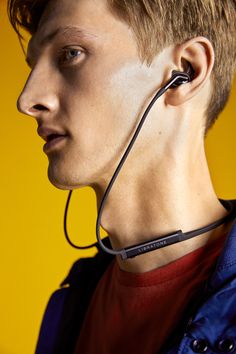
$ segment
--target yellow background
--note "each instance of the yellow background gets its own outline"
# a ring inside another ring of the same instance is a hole
[[[29,72],[16,35],[9,25],[6,17],[5,0],[0,0],[0,44],[1,48],[0,63],[1,94],[0,98],[1,116],[1,135],[0,139],[1,149],[1,246],[0,265],[1,273],[0,314],[0,354],[30,354],[34,351],[43,312],[49,297],[66,275],[71,265],[77,258],[94,254],[95,250],[81,252],[71,248],[65,240],[63,230],[63,222],[64,210],[68,192],[57,189],[50,184],[47,178],[48,159],[42,150],[43,142],[36,132],[37,125],[35,120],[18,113],[16,107],[16,101]],[[235,178],[236,174],[235,161],[236,141],[235,137],[236,123],[236,84],[234,84],[230,102],[208,137],[206,143],[207,153],[212,177],[218,196],[222,198],[235,198],[236,192]],[[90,243],[95,241],[96,204],[93,192],[88,188],[74,192],[71,201],[68,219],[70,225],[69,230],[75,242]]]

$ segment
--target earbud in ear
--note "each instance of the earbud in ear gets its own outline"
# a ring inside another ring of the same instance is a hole
[[[194,76],[194,71],[192,67],[193,66],[189,66],[189,70],[188,68],[187,72],[182,72],[173,70],[172,73],[172,83],[170,87],[168,88],[175,88],[181,85],[189,82],[193,80]]]

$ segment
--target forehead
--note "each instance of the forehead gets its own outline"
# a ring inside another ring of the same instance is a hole
[[[39,29],[46,25],[48,26],[52,23],[67,21],[71,21],[75,22],[82,21],[88,26],[92,26],[93,25],[97,26],[107,20],[107,17],[112,17],[108,9],[106,0],[51,0],[47,5],[39,24]],[[103,16],[101,21],[100,15]]]
[[[122,35],[127,36],[130,31],[127,25],[119,20],[110,12],[107,4],[107,0],[51,0],[47,6],[40,20],[37,31],[33,36],[29,44],[29,47],[36,47],[36,48],[45,44],[45,38],[47,42],[57,34],[66,37],[71,34],[77,36],[83,36],[89,38],[103,38]]]

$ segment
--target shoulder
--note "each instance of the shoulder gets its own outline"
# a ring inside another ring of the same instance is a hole
[[[79,283],[83,282],[87,282],[93,280],[98,281],[114,258],[115,257],[106,253],[97,246],[98,252],[92,257],[85,258],[81,258],[74,262],[66,278],[62,281],[60,285],[61,287],[66,286],[79,286]],[[102,241],[108,246],[110,246],[110,242],[108,236]]]

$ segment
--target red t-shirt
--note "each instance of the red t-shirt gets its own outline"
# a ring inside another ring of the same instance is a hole
[[[178,324],[187,308],[196,298],[196,294],[204,285],[214,267],[225,238],[223,236],[206,246],[198,249],[160,268],[143,273],[132,273],[121,270],[116,260],[111,263],[98,284],[89,306],[81,331],[74,354],[156,354],[163,344],[167,341],[170,334]]]

